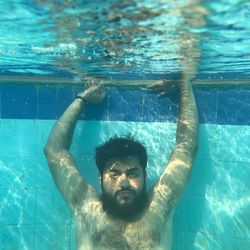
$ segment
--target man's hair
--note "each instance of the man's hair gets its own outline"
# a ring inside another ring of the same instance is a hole
[[[105,167],[108,160],[113,159],[123,159],[130,156],[134,156],[138,158],[139,162],[143,169],[144,173],[146,172],[147,160],[147,155],[146,148],[139,142],[134,140],[134,138],[130,135],[124,137],[113,136],[110,140],[96,148],[96,154],[95,156],[96,164],[101,175],[102,175]]]

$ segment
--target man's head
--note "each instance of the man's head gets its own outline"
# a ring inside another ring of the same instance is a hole
[[[102,198],[104,208],[112,214],[125,219],[132,217],[142,211],[146,204],[146,175],[147,155],[145,147],[140,143],[135,141],[130,137],[123,138],[113,137],[106,143],[96,149],[96,163],[101,176]]]

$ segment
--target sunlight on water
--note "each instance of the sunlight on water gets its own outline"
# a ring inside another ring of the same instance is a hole
[[[200,65],[200,73],[222,73],[235,72],[244,74],[246,69],[249,69],[249,32],[247,19],[250,14],[250,7],[248,1],[229,1],[205,3],[199,0],[180,1],[137,1],[131,0],[102,2],[98,1],[89,1],[79,2],[65,1],[61,2],[53,1],[33,1],[28,4],[21,0],[7,2],[0,2],[0,13],[4,21],[0,32],[6,35],[0,37],[1,44],[0,49],[1,74],[10,73],[44,75],[57,75],[61,72],[66,72],[83,79],[90,76],[102,78],[117,77],[132,79],[146,79],[150,75],[178,74],[181,69],[181,61],[188,56],[185,51],[195,48],[202,49],[203,60],[199,63],[199,55],[193,50],[191,60],[196,60]]]

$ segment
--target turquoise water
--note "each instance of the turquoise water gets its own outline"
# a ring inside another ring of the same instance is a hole
[[[0,208],[0,250],[62,250],[75,249],[75,223],[67,206],[59,194],[50,175],[43,151],[49,132],[57,119],[81,87],[66,91],[61,87],[56,87],[52,84],[62,81],[66,78],[78,85],[89,79],[114,80],[115,84],[126,81],[136,85],[150,79],[178,78],[185,65],[197,66],[196,70],[189,73],[197,79],[211,83],[215,80],[226,85],[243,81],[249,83],[250,55],[249,43],[250,37],[250,29],[249,25],[250,7],[249,2],[244,0],[194,1],[179,0],[175,1],[83,1],[37,1],[20,0],[6,1],[0,0],[1,32],[0,41]],[[250,178],[250,126],[249,114],[250,108],[250,92],[248,87],[242,90],[222,91],[218,89],[210,94],[199,88],[196,93],[200,117],[199,149],[192,175],[182,199],[175,212],[173,250],[201,249],[205,250],[250,250],[250,193],[248,185]],[[72,151],[80,167],[81,173],[98,189],[97,171],[94,165],[93,154],[95,147],[113,135],[131,133],[140,140],[145,142],[149,153],[148,175],[149,187],[159,177],[174,146],[177,114],[176,99],[166,98],[158,102],[153,94],[147,97],[146,90],[129,89],[127,94],[119,96],[114,89],[108,89],[112,93],[108,102],[99,108],[89,110],[79,121],[72,146]],[[141,90],[146,97],[140,98]],[[51,85],[47,86],[45,77]],[[24,84],[26,79],[30,86]],[[138,96],[131,95],[138,92]]]
[[[16,0],[8,1],[0,0],[0,7],[1,24],[0,31],[2,35],[0,39],[0,75],[51,76],[69,76],[75,79],[84,79],[92,76],[103,79],[135,79],[166,78],[178,74],[182,69],[181,65],[186,56],[199,64],[199,73],[197,77],[222,79],[220,78],[249,79],[250,50],[248,45],[250,38],[250,28],[249,24],[250,8],[249,2],[244,0],[228,0],[212,1],[190,0],[165,1],[133,0],[119,1],[115,0],[105,1],[64,1]]]
[[[184,195],[176,211],[174,219],[174,249],[249,249],[250,226],[250,204],[248,183],[250,175],[248,136],[250,132],[249,126],[225,126],[210,124],[200,125],[200,145],[192,176]],[[75,239],[74,222],[69,210],[57,191],[49,172],[45,159],[42,153],[48,134],[54,123],[50,120],[9,120],[3,119],[0,124],[1,128],[1,148],[2,154],[0,165],[2,180],[0,185],[1,209],[0,207],[1,220],[0,249],[74,249]],[[103,121],[80,121],[78,125],[72,148],[82,173],[98,189],[97,174],[94,164],[93,155],[94,147],[114,134],[124,134],[131,131],[138,139],[143,139],[148,148],[149,156],[149,165],[148,176],[150,185],[159,176],[165,165],[174,143],[176,125],[172,123],[162,123]],[[88,142],[88,147],[84,141]]]

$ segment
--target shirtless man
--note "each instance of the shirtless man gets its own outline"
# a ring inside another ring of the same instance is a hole
[[[177,128],[176,143],[166,168],[158,181],[147,194],[146,187],[146,165],[147,157],[145,148],[139,143],[129,138],[113,138],[105,144],[96,149],[96,161],[100,174],[100,179],[102,191],[101,195],[90,186],[80,174],[75,162],[69,151],[74,130],[79,116],[87,103],[97,103],[103,100],[106,94],[104,87],[100,86],[91,87],[79,94],[57,122],[52,131],[45,149],[45,153],[55,182],[59,190],[71,209],[76,219],[77,227],[77,249],[85,250],[90,249],[96,250],[101,249],[117,249],[122,250],[129,249],[133,250],[146,249],[150,250],[159,249],[171,249],[172,243],[172,221],[174,210],[190,175],[197,147],[198,120],[197,115],[197,109],[191,83],[183,80],[179,83],[180,99],[180,114]]]

